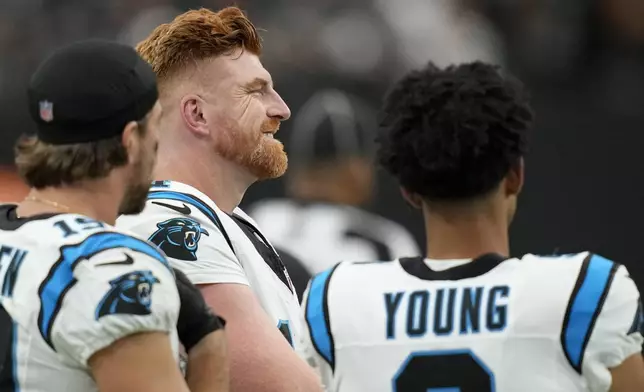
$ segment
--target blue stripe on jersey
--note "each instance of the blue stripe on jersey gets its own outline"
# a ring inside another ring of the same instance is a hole
[[[339,264],[315,276],[311,281],[309,292],[307,300],[305,316],[313,345],[318,353],[328,362],[332,369],[334,368],[334,343],[330,328],[330,323],[328,307],[328,289],[331,276]]]
[[[12,343],[12,349],[11,347],[12,352],[11,356],[12,360],[12,369],[13,387],[14,385],[13,391],[18,392],[21,390],[20,385],[18,374],[18,366],[19,366],[17,357],[18,347],[18,337],[19,327],[17,323],[13,322],[12,340],[11,345]]]
[[[618,265],[609,260],[597,255],[591,255],[584,263],[570,300],[564,319],[563,329],[561,338],[565,354],[572,366],[581,374],[583,356],[597,318],[602,308]]]
[[[114,232],[99,232],[89,236],[79,244],[66,245],[61,248],[61,256],[50,270],[48,275],[41,285],[39,291],[41,306],[38,321],[39,330],[46,342],[53,348],[51,338],[52,326],[62,305],[65,294],[78,282],[73,275],[73,270],[79,262],[106,250],[117,248],[124,248],[145,254],[159,261],[170,269],[165,257],[157,247],[147,242],[122,233]]]
[[[148,200],[157,200],[164,199],[184,202],[196,208],[211,220],[212,223],[220,230],[232,251],[235,253],[232,243],[223,227],[223,226],[216,213],[212,208],[196,196],[180,192],[167,190],[161,191],[154,191],[154,190],[148,193]]]

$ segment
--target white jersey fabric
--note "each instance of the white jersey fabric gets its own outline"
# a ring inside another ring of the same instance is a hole
[[[402,226],[397,223],[354,207],[327,203],[307,203],[286,199],[269,199],[254,204],[248,214],[265,230],[269,238],[275,246],[293,254],[311,274],[317,274],[343,260],[357,261],[366,260],[391,260],[396,258],[417,256],[421,253],[412,235]]]
[[[163,255],[153,244],[115,229],[108,225],[81,215],[69,214],[47,214],[26,218],[17,218],[14,205],[1,205],[0,210],[0,299],[3,307],[0,322],[10,338],[4,349],[4,366],[0,374],[0,390],[30,392],[54,391],[83,392],[98,390],[88,366],[88,359],[95,353],[119,339],[135,333],[158,331],[168,333],[177,361],[179,349],[176,327],[180,303],[173,273]]]
[[[421,392],[432,391],[486,392],[607,392],[612,384],[608,368],[617,366],[626,358],[642,350],[644,320],[638,290],[624,267],[597,255],[585,252],[561,257],[543,257],[532,255],[505,260],[497,255],[486,255],[473,261],[467,260],[436,261],[419,258],[373,263],[342,263],[316,276],[311,282],[303,303],[305,323],[309,333],[307,351],[310,363],[319,369],[327,391],[373,391]]]
[[[123,216],[118,219],[117,226],[133,231],[155,243],[167,256],[172,266],[183,271],[194,284],[201,285],[227,283],[247,285],[252,289],[263,308],[274,324],[296,350],[301,347],[300,341],[302,333],[299,302],[287,272],[274,249],[251,218],[237,207],[231,216],[221,211],[211,199],[193,187],[181,183],[169,181],[156,181],[151,189],[145,210],[138,216]]]

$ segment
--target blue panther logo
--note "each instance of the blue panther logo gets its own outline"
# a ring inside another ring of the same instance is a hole
[[[207,230],[201,227],[200,223],[194,220],[186,218],[173,218],[157,224],[158,230],[150,236],[148,240],[156,244],[168,257],[177,259],[193,261],[197,260],[196,254],[199,242],[202,234],[208,236],[209,234]]]
[[[147,315],[151,314],[151,297],[153,285],[160,282],[148,269],[141,271],[133,271],[118,277],[110,281],[111,288],[105,295],[99,304],[96,311],[96,318],[97,320],[103,316],[117,314]]]

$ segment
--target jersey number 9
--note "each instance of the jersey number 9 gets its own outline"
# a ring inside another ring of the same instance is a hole
[[[453,351],[442,351],[412,352],[393,378],[393,392],[399,392],[455,391],[462,392],[495,392],[495,383],[493,373],[469,350],[457,350]]]

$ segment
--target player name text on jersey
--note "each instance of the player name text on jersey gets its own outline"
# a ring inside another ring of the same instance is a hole
[[[402,332],[411,338],[418,338],[426,335],[430,330],[436,336],[449,336],[455,334],[475,334],[483,331],[494,332],[504,331],[508,318],[508,308],[510,289],[505,285],[496,285],[488,287],[474,287],[442,288],[435,290],[419,290],[411,292],[389,292],[384,294],[384,301],[386,313],[386,331],[387,339],[397,339]]]

